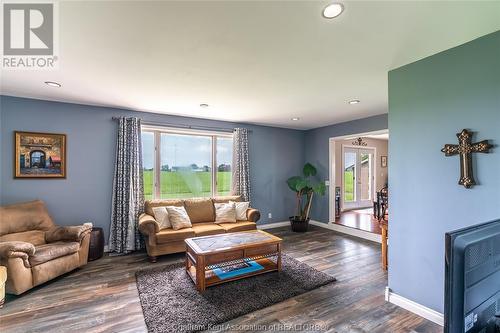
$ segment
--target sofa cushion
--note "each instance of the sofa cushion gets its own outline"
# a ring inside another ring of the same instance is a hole
[[[162,206],[163,207],[153,207],[154,217],[159,226],[160,230],[169,228],[173,228],[172,227],[168,214],[167,208]]]
[[[32,267],[46,262],[61,257],[78,252],[80,245],[78,242],[56,242],[40,245],[35,247],[35,254],[29,257],[29,261]]]
[[[156,207],[177,206],[183,206],[184,204],[183,200],[175,199],[156,199],[154,200],[149,200],[145,201],[145,212],[149,215],[154,216],[153,208]]]
[[[219,225],[212,222],[213,223],[200,223],[194,224],[192,228],[194,231],[196,236],[202,236],[220,234],[225,233],[225,229],[220,226]]]
[[[247,221],[236,221],[238,222],[218,223],[219,227],[220,226],[227,232],[234,232],[251,230],[255,230],[256,228],[256,223]]]
[[[247,211],[249,208],[250,202],[237,202],[231,201],[228,203],[233,203],[235,204],[236,212],[236,219],[239,220],[243,220],[241,221],[247,220]]]
[[[166,229],[162,230],[156,234],[157,243],[162,244],[175,241],[181,241],[188,238],[195,237],[195,233],[193,229],[194,228],[186,228],[184,229],[175,230],[173,229]]]
[[[9,205],[0,207],[0,236],[13,233],[17,233],[35,230],[46,231],[54,227],[54,224],[42,200],[40,200]]]
[[[234,195],[232,196],[222,196],[213,198],[212,201],[215,203],[227,203],[230,201],[240,202],[241,200],[241,196],[239,195]]]
[[[30,231],[20,232],[16,233],[6,234],[2,236],[0,236],[0,242],[16,241],[20,241],[30,243],[36,246],[39,245],[45,244],[45,231],[37,230],[32,230]]]
[[[215,208],[216,212],[216,223],[231,222],[236,222],[237,218],[236,217],[236,209],[235,202],[231,202],[233,203],[214,203]]]
[[[184,200],[184,205],[192,223],[213,222],[215,221],[215,209],[212,200],[209,198],[202,198],[198,199],[188,199]]]
[[[190,218],[187,213],[187,212],[184,207],[168,206],[166,208],[169,216],[169,220],[171,224],[173,229],[176,230],[187,228],[190,228],[192,225]]]

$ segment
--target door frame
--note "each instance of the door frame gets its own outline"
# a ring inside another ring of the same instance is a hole
[[[377,151],[376,147],[368,146],[354,146],[345,144],[341,144],[341,168],[345,165],[344,161],[345,153],[345,148],[354,149],[359,155],[359,150],[367,149],[373,151],[373,158],[372,162],[373,164],[372,177],[373,185],[371,189],[371,200],[373,201],[376,195],[377,182],[376,177],[377,173],[376,172],[376,161]],[[341,211],[360,208],[361,207],[355,207],[347,209],[345,207],[343,191],[344,187],[344,177],[341,177]],[[357,187],[358,173],[358,165],[356,165],[356,184],[354,184],[354,190],[357,192],[358,186]],[[358,200],[357,193],[355,195],[357,202]],[[356,160],[357,163],[357,157]]]
[[[329,197],[328,201],[329,209],[329,220],[331,223],[335,222],[335,185],[336,181],[335,174],[336,167],[335,162],[335,141],[338,141],[348,139],[355,137],[361,137],[369,135],[384,134],[389,133],[389,129],[382,129],[384,130],[379,130],[360,133],[355,133],[333,137],[329,137],[329,167],[328,192]],[[375,160],[374,174],[378,169],[378,164]],[[341,207],[341,212],[343,209],[343,199],[340,203]],[[375,184],[374,187],[376,189]],[[376,182],[376,176],[375,179]]]

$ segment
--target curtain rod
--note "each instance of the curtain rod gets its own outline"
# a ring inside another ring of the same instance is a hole
[[[141,123],[145,125],[156,126],[163,126],[177,128],[191,129],[198,130],[208,130],[224,132],[233,132],[234,130],[235,129],[218,127],[205,126],[201,126],[182,124],[171,123],[161,122],[154,122],[142,121],[141,119]],[[112,120],[118,120],[122,117],[112,117]],[[248,130],[248,132],[252,133],[252,130]]]

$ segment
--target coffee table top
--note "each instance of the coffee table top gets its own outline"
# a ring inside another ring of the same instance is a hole
[[[243,248],[249,245],[273,243],[281,242],[281,239],[271,234],[261,230],[252,230],[250,231],[246,231],[222,234],[190,238],[185,240],[186,244],[197,253],[208,253],[221,251],[239,248]]]

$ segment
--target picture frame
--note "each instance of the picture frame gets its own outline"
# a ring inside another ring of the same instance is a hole
[[[382,168],[386,168],[388,163],[387,156],[383,155],[382,157],[381,155],[381,166]]]
[[[42,179],[61,178],[66,178],[66,134],[47,133],[14,131],[14,178],[38,178]]]

